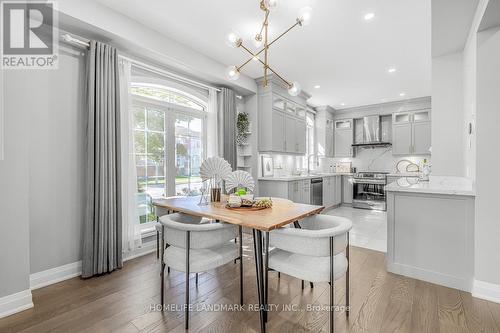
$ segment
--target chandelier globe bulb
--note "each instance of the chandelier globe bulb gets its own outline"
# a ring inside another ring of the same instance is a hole
[[[298,17],[297,19],[301,26],[306,26],[310,24],[312,18],[313,12],[312,8],[307,6],[302,8],[299,11]]]
[[[288,91],[289,95],[293,96],[297,96],[299,95],[301,91],[301,87],[299,83],[297,81],[293,81],[288,89]]]
[[[227,79],[233,81],[238,80],[240,73],[238,69],[235,65],[233,65],[226,68],[226,70],[225,75]]]

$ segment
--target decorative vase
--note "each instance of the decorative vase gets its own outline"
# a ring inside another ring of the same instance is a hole
[[[221,198],[221,188],[212,188],[211,191],[211,202],[220,202]]]

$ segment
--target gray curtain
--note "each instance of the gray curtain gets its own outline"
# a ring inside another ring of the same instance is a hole
[[[116,49],[108,45],[91,40],[87,63],[87,108],[88,112],[87,135],[87,151],[88,155],[87,172],[87,203],[84,229],[82,271],[82,277],[88,277],[109,272],[122,267],[121,183],[120,160],[120,115],[118,69],[118,58]]]
[[[236,128],[236,120],[237,116],[236,103],[236,95],[233,90],[226,88],[221,88],[221,105],[223,121],[222,124],[223,142],[222,146],[223,150],[222,155],[230,164],[233,170],[236,170],[237,164]]]

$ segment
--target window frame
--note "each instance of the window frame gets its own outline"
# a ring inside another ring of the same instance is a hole
[[[176,143],[175,126],[176,115],[180,114],[197,118],[201,118],[202,122],[202,131],[201,138],[203,151],[201,156],[202,160],[206,159],[207,153],[207,121],[208,117],[207,108],[207,104],[202,105],[203,110],[199,110],[174,103],[172,103],[131,93],[131,103],[130,112],[134,112],[135,107],[147,108],[150,107],[158,110],[164,112],[164,133],[165,137],[164,144],[164,173],[165,177],[164,192],[166,196],[176,196],[176,186],[175,182],[176,174],[176,168],[175,147]],[[155,220],[141,224],[141,233],[145,234],[150,232],[154,228]],[[187,93],[180,93],[186,96],[191,97],[198,102],[200,99]],[[168,86],[162,86],[157,88],[168,90]],[[135,87],[141,83],[134,83]],[[175,92],[179,91],[176,87]],[[133,132],[137,131],[134,127]],[[136,154],[134,147],[134,156]]]

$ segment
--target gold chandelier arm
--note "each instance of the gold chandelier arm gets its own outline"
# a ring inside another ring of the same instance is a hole
[[[268,20],[270,12],[269,10],[266,10],[266,12],[264,20],[261,26],[261,31],[260,29],[259,35],[262,35],[262,33],[266,24],[268,24]]]
[[[241,65],[237,67],[238,72],[239,71],[245,66],[252,60],[253,60],[253,57],[251,58],[246,61]]]
[[[297,22],[289,28],[277,37],[270,42],[267,46],[268,47],[269,47],[275,42],[282,37],[287,33],[297,26],[300,25],[300,22]],[[265,51],[266,47],[264,46],[265,47],[255,54],[255,56],[261,55],[260,54]]]
[[[293,85],[281,76],[269,66],[267,64],[267,66],[259,59],[260,62],[265,65],[267,69],[268,69],[274,74],[290,88]]]
[[[300,25],[300,21],[297,21],[297,22],[281,34],[271,41],[268,45],[269,48],[274,42],[275,42],[285,35],[287,33],[297,26]],[[263,51],[262,49],[261,53]]]
[[[238,71],[252,60],[255,59],[259,61],[264,67],[268,69],[274,74],[281,80],[282,80],[289,88],[292,84],[285,79],[274,70],[257,56],[259,54],[255,54],[245,46],[242,43],[240,46],[253,57],[249,58],[247,61],[237,68]]]
[[[243,43],[239,45],[241,47],[252,56],[251,58],[246,61],[241,65],[237,67],[238,72],[239,71],[252,60],[255,58],[257,58],[260,62],[260,59],[250,50],[245,46],[244,47]]]

